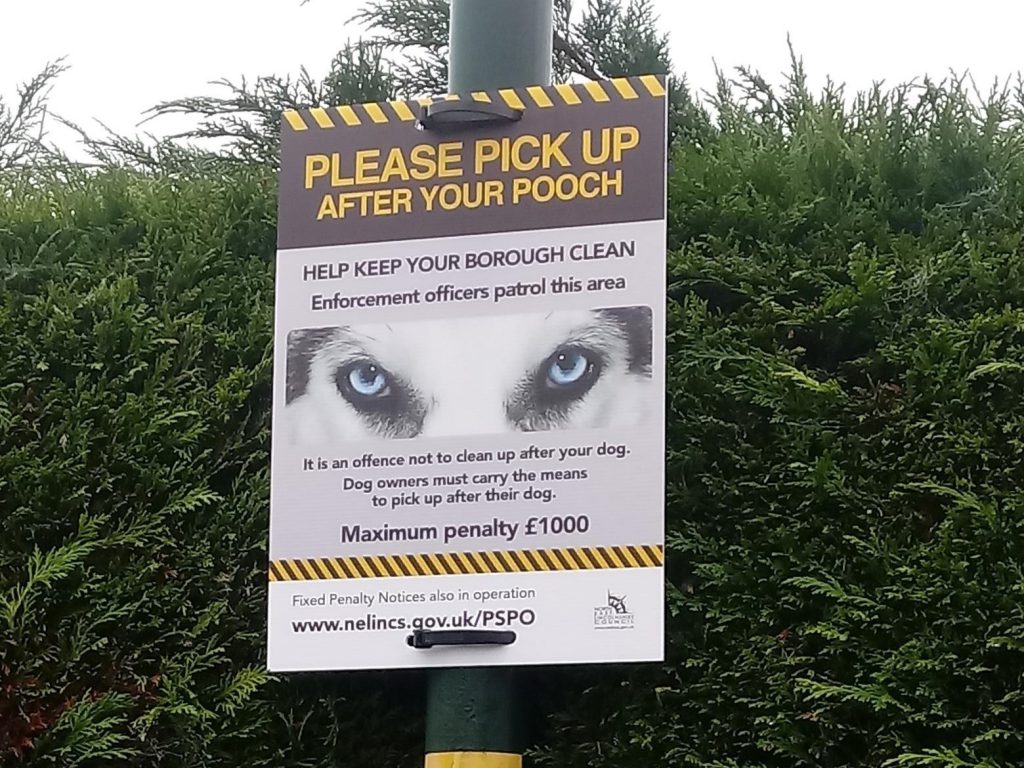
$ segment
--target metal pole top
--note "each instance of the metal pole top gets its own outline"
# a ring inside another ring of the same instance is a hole
[[[508,87],[551,84],[553,19],[553,0],[451,0],[449,92],[464,94],[474,91]]]

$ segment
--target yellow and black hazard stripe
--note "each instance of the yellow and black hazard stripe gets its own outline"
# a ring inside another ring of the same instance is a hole
[[[664,98],[666,94],[664,78],[656,75],[616,78],[606,81],[590,81],[581,83],[501,89],[494,92],[479,91],[471,93],[468,98],[488,104],[497,99],[513,109],[539,108],[545,109],[557,106],[574,106],[587,103],[606,103],[616,101],[631,101],[643,98]],[[285,126],[295,132],[381,124],[395,122],[414,122],[423,107],[436,101],[460,99],[458,95],[449,95],[432,98],[380,102],[334,107],[284,111],[283,116]]]
[[[540,549],[527,550],[426,554],[387,555],[286,559],[271,561],[269,569],[269,581],[288,581],[480,574],[661,567],[665,559],[662,545],[614,546]]]

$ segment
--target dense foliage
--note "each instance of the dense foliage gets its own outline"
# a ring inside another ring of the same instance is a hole
[[[1024,764],[1024,178],[1021,100],[998,94],[979,109],[956,85],[869,93],[847,111],[836,94],[811,105],[798,77],[786,97],[753,99],[770,107],[753,113],[721,102],[720,132],[706,146],[679,146],[670,183],[669,388],[669,663],[659,668],[583,675],[587,694],[558,700],[555,733],[540,748],[547,765],[649,765],[658,761],[703,766],[1014,766]]]
[[[833,90],[812,98],[798,69],[782,94],[750,74],[680,122],[669,185],[668,660],[658,665],[533,671],[533,764],[556,766],[980,766],[999,768],[1024,765],[1024,103],[1019,92],[978,99],[959,82],[879,91],[849,101]],[[0,182],[0,764],[16,766],[413,766],[421,760],[422,675],[414,673],[269,678],[263,670],[275,189],[272,170],[234,160],[181,162],[168,169],[6,173]]]

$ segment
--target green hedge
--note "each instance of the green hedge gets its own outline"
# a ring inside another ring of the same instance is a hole
[[[955,85],[864,96],[848,108],[837,94],[813,101],[799,89],[756,108],[720,101],[714,126],[694,125],[674,153],[670,185],[668,659],[665,664],[531,671],[536,766],[1018,766],[1024,764],[1024,142],[1019,106],[998,98],[978,107]],[[215,166],[203,174],[75,173],[40,184],[10,179],[0,186],[0,764],[38,766],[414,766],[420,761],[423,678],[418,672],[267,678],[263,666],[275,189],[269,171]]]

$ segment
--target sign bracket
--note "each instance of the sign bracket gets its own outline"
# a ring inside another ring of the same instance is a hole
[[[417,649],[427,649],[437,646],[501,645],[509,645],[515,642],[518,635],[513,631],[479,630],[416,630],[407,637],[407,645]]]
[[[418,129],[437,131],[462,129],[500,123],[517,122],[523,118],[524,110],[493,102],[484,102],[473,99],[459,98],[435,102],[424,107],[416,124]]]

